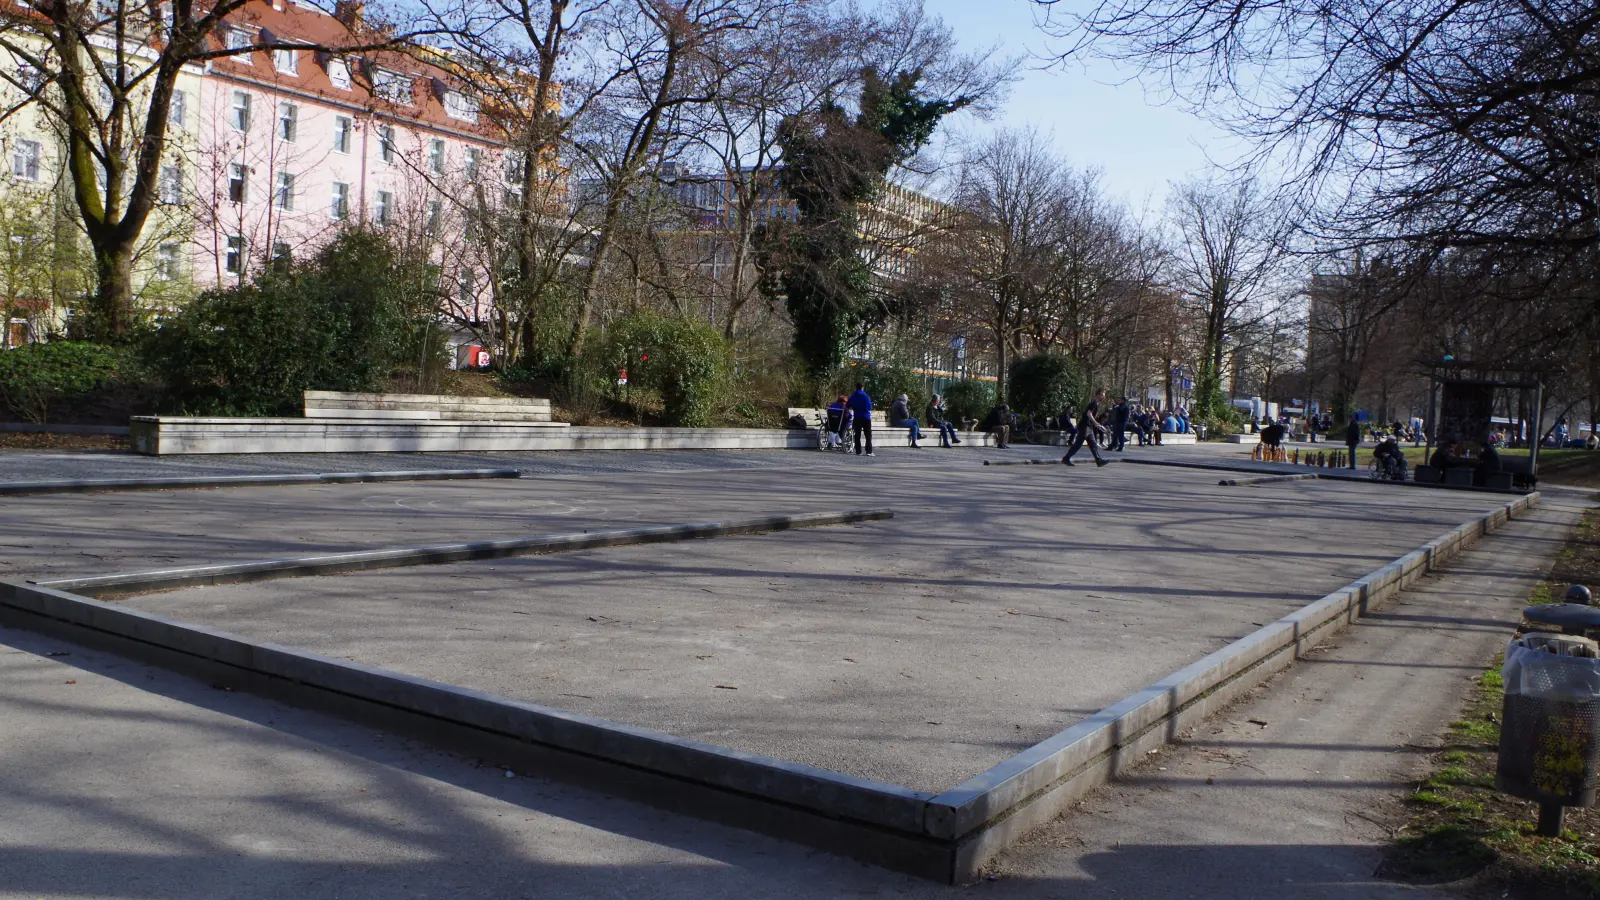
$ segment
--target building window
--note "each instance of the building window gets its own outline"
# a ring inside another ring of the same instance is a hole
[[[442,216],[442,202],[436,198],[428,202],[426,210],[425,227],[425,233],[430,236],[437,236],[440,232],[440,227]]]
[[[42,146],[40,142],[28,140],[18,140],[14,142],[12,168],[14,177],[20,180],[32,182],[38,181],[40,177],[40,163],[42,155]]]
[[[242,274],[245,261],[245,242],[243,237],[235,235],[227,238],[224,266],[226,272],[236,276]]]
[[[400,73],[382,69],[377,69],[373,77],[374,93],[380,98],[393,103],[409,105],[412,100],[412,88],[410,76]]]
[[[457,91],[450,91],[445,94],[445,109],[448,116],[458,120],[475,123],[478,118],[479,108],[476,100]]]
[[[510,189],[520,191],[522,185],[524,173],[524,153],[514,150],[507,150],[503,156],[504,178],[506,183]]]
[[[275,194],[275,202],[278,208],[285,210],[294,210],[295,184],[295,174],[288,172],[280,172],[278,176]]]
[[[379,127],[379,155],[382,162],[387,163],[392,163],[395,155],[395,149],[394,130],[392,126],[384,125]]]
[[[336,152],[347,154],[350,152],[353,130],[353,120],[346,116],[336,116],[334,124],[334,148]]]
[[[446,145],[442,139],[434,139],[430,142],[429,165],[432,172],[442,174],[445,170]]]
[[[334,87],[345,90],[349,89],[351,85],[351,76],[348,63],[345,59],[338,57],[330,57],[327,66],[327,70],[330,82]]]
[[[232,91],[230,114],[230,122],[234,130],[242,132],[249,130],[251,115],[251,96],[246,91]]]
[[[173,281],[179,276],[179,246],[174,243],[165,243],[158,246],[155,269],[155,277],[161,281]]]
[[[228,196],[230,203],[241,204],[245,202],[247,195],[248,169],[244,164],[229,164]]]
[[[463,270],[458,277],[459,304],[462,309],[475,308],[477,292],[474,275],[471,271]]]
[[[278,72],[297,76],[297,68],[299,51],[288,48],[280,48],[273,51],[274,66]]]
[[[380,190],[376,192],[374,208],[374,223],[380,226],[389,225],[394,211],[393,196],[391,192]]]
[[[43,85],[45,80],[43,74],[38,68],[27,62],[18,62],[16,81],[28,95],[35,95]]]
[[[281,272],[287,270],[292,260],[292,253],[289,243],[280,241],[272,244],[271,262],[274,268]]]
[[[175,126],[182,127],[186,125],[187,113],[187,93],[180,91],[174,91],[169,106],[169,123]]]
[[[292,143],[296,140],[298,116],[298,105],[291,103],[285,102],[279,104],[278,115],[278,136],[281,141]]]
[[[333,183],[332,188],[332,196],[330,208],[330,217],[335,220],[343,221],[349,217],[349,202],[350,186],[345,183]]]
[[[226,49],[236,51],[247,51],[253,46],[253,35],[246,29],[236,26],[230,26],[226,32]],[[249,52],[237,53],[233,58],[237,61],[244,64],[253,64]]]
[[[478,178],[481,166],[481,161],[482,153],[481,149],[474,147],[468,147],[465,152],[465,174],[468,180],[475,182]]]
[[[182,201],[182,172],[180,167],[176,165],[164,165],[161,169],[158,187],[159,200],[162,204],[171,205],[179,205]]]

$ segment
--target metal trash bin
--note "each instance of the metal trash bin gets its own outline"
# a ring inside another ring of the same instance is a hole
[[[1505,691],[1496,784],[1501,791],[1540,804],[1539,833],[1552,836],[1560,833],[1563,808],[1593,806],[1600,786],[1600,644],[1587,637],[1531,631],[1514,639],[1507,648],[1503,671]],[[1600,611],[1585,607],[1592,614]]]

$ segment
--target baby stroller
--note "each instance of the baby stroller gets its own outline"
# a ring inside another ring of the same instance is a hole
[[[828,408],[819,417],[819,449],[825,451],[834,450],[848,453],[851,429],[853,422],[853,410]]]

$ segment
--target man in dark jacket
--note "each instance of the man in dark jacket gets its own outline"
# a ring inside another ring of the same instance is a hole
[[[1131,411],[1126,397],[1121,397],[1111,411],[1111,444],[1109,449],[1117,451],[1124,451],[1126,444],[1126,433]]]
[[[1011,415],[1009,409],[1003,402],[992,407],[980,426],[982,430],[991,433],[995,439],[996,449],[1004,449],[1008,447],[1009,443]]]
[[[1361,442],[1361,430],[1360,425],[1356,418],[1352,415],[1347,425],[1344,442],[1349,452],[1348,469],[1356,469],[1356,450]]]
[[[941,446],[947,448],[961,443],[954,425],[948,421],[946,408],[940,395],[934,394],[926,410],[926,419],[940,432]]]
[[[1062,463],[1069,466],[1075,465],[1072,461],[1072,456],[1087,442],[1097,466],[1105,466],[1108,462],[1100,456],[1095,436],[1106,429],[1097,419],[1107,394],[1102,390],[1097,392],[1093,399],[1086,405],[1078,423],[1077,432],[1066,454],[1062,459]]]
[[[875,456],[873,450],[871,425],[872,401],[864,389],[864,383],[857,383],[856,388],[847,401],[847,405],[853,414],[853,426],[855,454],[860,455],[863,451],[863,434],[865,437],[865,452],[867,456]]]
[[[905,427],[910,430],[911,448],[920,449],[919,441],[923,438],[919,421],[911,415],[909,408],[909,396],[902,393],[891,405],[889,412],[889,426],[894,427]]]

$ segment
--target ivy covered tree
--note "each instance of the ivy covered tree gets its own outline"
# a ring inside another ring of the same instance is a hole
[[[859,111],[853,116],[837,103],[828,102],[812,113],[783,119],[778,133],[785,163],[778,181],[797,207],[798,219],[769,250],[766,289],[782,295],[794,327],[793,344],[813,382],[819,384],[842,363],[845,348],[881,321],[884,312],[871,301],[871,272],[862,252],[858,209],[876,198],[891,168],[908,160],[929,141],[942,118],[972,102],[970,98],[924,99],[918,93],[921,71],[900,72],[887,80],[871,67],[863,69]]]

